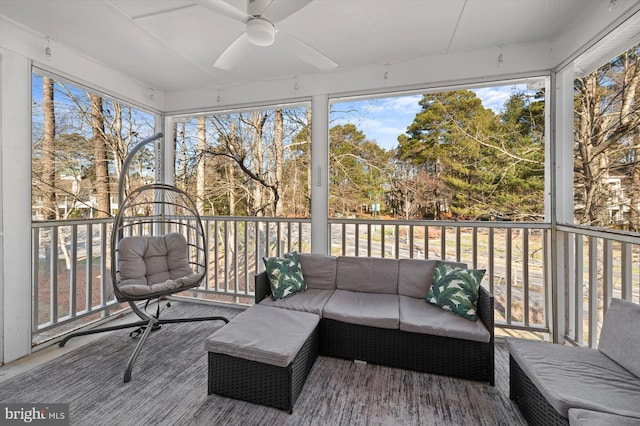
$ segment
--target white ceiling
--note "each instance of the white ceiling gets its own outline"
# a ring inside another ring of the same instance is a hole
[[[216,58],[245,30],[243,23],[188,0],[0,0],[0,16],[44,38],[49,37],[54,51],[56,43],[63,44],[77,52],[113,69],[120,71],[157,90],[170,91],[201,88],[220,89],[251,81],[273,80],[317,73],[339,72],[364,66],[396,64],[418,58],[486,49],[553,41],[572,31],[591,14],[610,0],[315,0],[276,24],[279,31],[289,34],[318,50],[339,65],[335,70],[321,71],[295,57],[277,42],[267,47],[253,46],[234,68],[228,71],[212,68]],[[226,0],[232,6],[246,11],[246,0]],[[299,0],[274,0],[273,8]],[[593,28],[594,36],[603,28]]]

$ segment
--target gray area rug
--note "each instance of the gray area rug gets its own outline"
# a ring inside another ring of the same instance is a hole
[[[496,387],[487,384],[373,365],[360,365],[347,360],[324,357],[318,358],[291,415],[284,411],[214,395],[207,395],[207,357],[203,340],[224,323],[215,322],[170,324],[151,334],[134,367],[131,383],[123,383],[124,367],[137,341],[129,337],[129,330],[115,332],[0,384],[0,402],[69,403],[71,424],[84,425],[420,425],[526,425],[514,404],[508,399],[508,353],[499,345],[496,356]],[[175,301],[163,317],[177,317],[221,315],[231,318],[241,312],[235,309]]]

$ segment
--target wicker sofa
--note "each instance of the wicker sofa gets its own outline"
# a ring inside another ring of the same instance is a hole
[[[516,403],[530,425],[573,425],[577,426],[598,425],[640,425],[640,358],[637,353],[640,348],[640,305],[619,299],[612,299],[602,326],[598,349],[556,344],[519,339],[506,339],[510,355],[510,396]]]
[[[272,299],[268,275],[264,272],[255,276],[255,303],[259,305],[319,314],[319,355],[350,359],[418,371],[489,382],[494,386],[494,299],[482,286],[477,304],[478,321],[473,322],[429,304],[425,300],[438,260],[393,259],[341,256],[336,257],[313,254],[299,254],[299,259],[308,290],[280,299]],[[448,262],[458,267],[465,265]]]

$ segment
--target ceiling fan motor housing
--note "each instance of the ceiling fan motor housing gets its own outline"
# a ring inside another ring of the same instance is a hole
[[[265,19],[258,17],[254,17],[247,22],[246,27],[246,35],[250,42],[258,46],[270,46],[275,41],[275,28],[273,24]]]

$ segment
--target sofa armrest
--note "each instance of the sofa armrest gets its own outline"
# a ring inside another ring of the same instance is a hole
[[[487,291],[483,286],[479,286],[479,296],[477,304],[477,314],[480,319],[490,333],[492,342],[494,338],[494,296]]]
[[[488,372],[490,385],[495,386],[495,363],[494,332],[494,296],[487,291],[483,286],[479,286],[479,296],[477,304],[477,314],[479,318],[486,327],[490,334],[489,349],[489,361]]]
[[[268,277],[266,271],[264,271],[255,275],[255,298],[254,303],[257,304],[261,302],[265,298],[271,295],[271,289]]]

